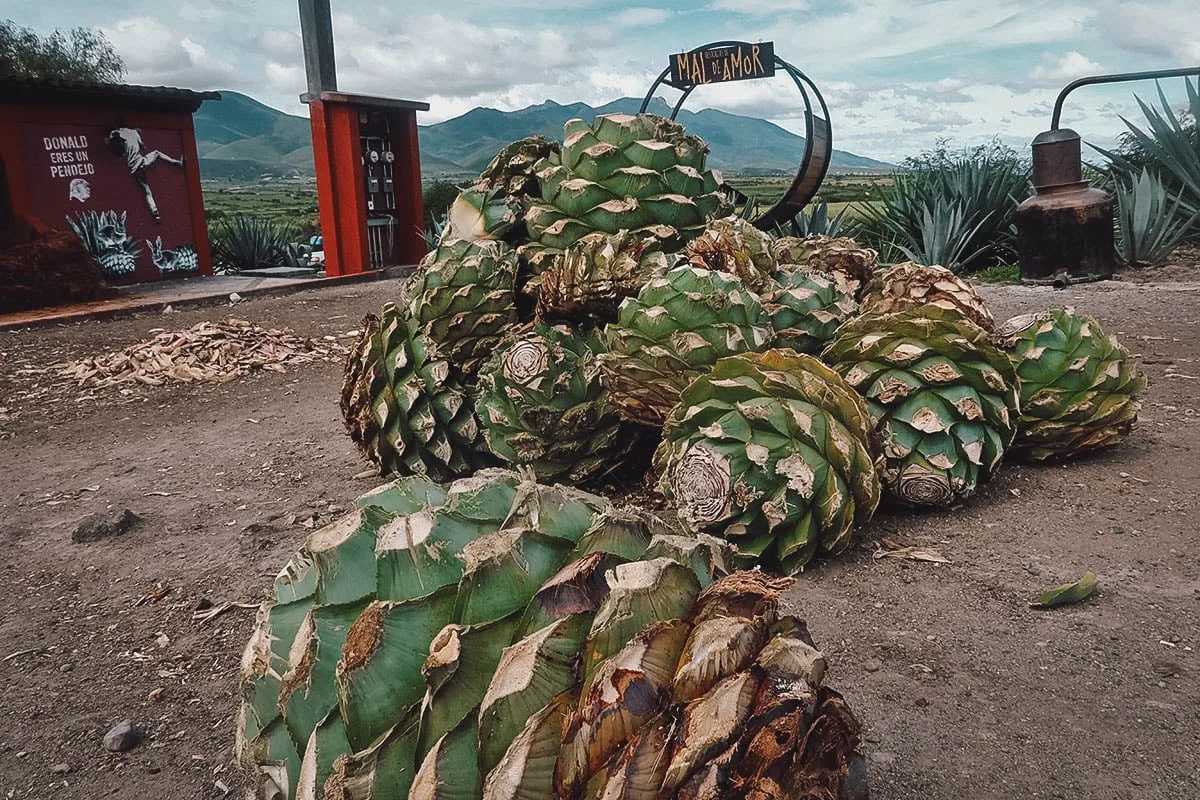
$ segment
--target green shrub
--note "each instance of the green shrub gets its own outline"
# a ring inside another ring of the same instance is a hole
[[[426,227],[429,228],[434,220],[444,219],[451,205],[461,191],[459,186],[449,181],[439,180],[424,185],[422,192]]]

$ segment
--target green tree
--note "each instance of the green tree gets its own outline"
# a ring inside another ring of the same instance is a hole
[[[122,60],[106,37],[97,29],[78,27],[65,31],[57,29],[47,36],[42,36],[32,29],[18,25],[11,20],[0,21],[0,77],[35,78],[95,82],[119,82],[127,71]]]

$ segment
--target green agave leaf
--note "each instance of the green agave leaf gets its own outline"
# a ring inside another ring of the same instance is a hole
[[[425,757],[418,771],[408,796],[408,800],[475,800],[479,797],[482,779],[476,746],[478,732],[473,718],[468,717],[436,742]]]
[[[333,762],[338,757],[351,752],[351,748],[345,734],[344,726],[339,712],[335,709],[328,714],[314,730],[308,741],[301,764],[295,796],[295,800],[321,800],[325,783],[333,771]]]
[[[378,601],[370,605],[357,620],[345,643],[335,675],[337,698],[346,726],[347,737],[355,749],[361,749],[390,728],[412,707],[418,704],[426,691],[421,672],[431,643],[452,615],[456,592],[453,587],[444,587],[424,597],[407,601]]]
[[[1031,606],[1037,608],[1049,608],[1081,602],[1091,596],[1098,587],[1097,575],[1088,571],[1077,581],[1059,586],[1042,593],[1033,599]]]
[[[565,692],[549,702],[543,709],[531,716],[507,750],[499,763],[487,776],[483,796],[484,800],[545,800],[554,796],[554,775],[560,747],[565,716],[574,704],[573,693]]]
[[[416,747],[418,731],[417,713],[413,711],[366,748],[336,762],[332,774],[325,784],[323,800],[406,800],[416,772]]]
[[[514,637],[521,616],[515,613],[496,621],[475,626],[446,625],[429,646],[429,656],[422,669],[428,689],[422,704],[421,729],[418,755],[424,757],[435,742],[475,712],[485,695],[505,649]]]

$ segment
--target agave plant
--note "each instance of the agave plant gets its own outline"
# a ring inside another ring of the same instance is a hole
[[[607,500],[572,489],[540,486],[511,471],[489,470],[446,487],[410,477],[360,497],[357,511],[315,533],[279,575],[245,651],[236,750],[251,772],[251,796],[338,800],[432,800],[436,798],[668,797],[865,798],[857,721],[838,694],[823,685],[826,662],[800,619],[780,614],[779,597],[791,582],[757,573],[730,573],[719,541],[671,535],[659,520],[614,512]]]
[[[1192,212],[1184,203],[1182,190],[1172,198],[1156,174],[1144,167],[1139,174],[1125,174],[1119,171],[1114,176],[1117,201],[1117,217],[1118,231],[1117,246],[1119,258],[1127,265],[1143,266],[1161,263],[1193,229],[1200,216],[1200,209]]]
[[[272,220],[247,214],[236,214],[216,221],[211,228],[210,235],[214,267],[214,271],[220,273],[235,273],[249,270],[281,266],[286,266],[286,254],[288,246],[299,236],[298,232],[289,226],[280,224]]]
[[[809,204],[806,208],[797,213],[789,222],[786,227],[780,226],[779,231],[781,235],[789,233],[798,237],[817,236],[839,237],[844,231],[849,234],[849,226],[844,224],[844,218],[850,206],[844,206],[841,211],[831,218],[828,203],[821,201],[817,201]]]
[[[1137,97],[1139,105],[1149,127],[1146,132],[1126,119],[1122,118],[1129,131],[1126,136],[1127,149],[1124,153],[1095,148],[1110,159],[1115,166],[1127,173],[1137,173],[1140,166],[1154,165],[1154,171],[1171,175],[1182,189],[1187,205],[1194,211],[1200,211],[1200,130],[1196,122],[1200,117],[1200,82],[1195,83],[1185,78],[1184,82],[1188,100],[1189,125],[1177,117],[1160,84],[1157,88],[1161,108],[1154,108]],[[1130,150],[1135,151],[1138,157],[1135,161]]]
[[[1010,254],[1015,236],[1013,222],[1016,206],[1028,192],[1027,170],[1023,162],[1005,153],[977,149],[954,155],[941,153],[925,157],[912,165],[914,169],[894,174],[891,184],[878,187],[879,202],[862,204],[858,208],[861,221],[856,231],[865,241],[883,251],[893,251],[921,264],[942,264],[956,271],[975,268],[988,257]],[[892,252],[883,252],[889,260],[895,260]]]

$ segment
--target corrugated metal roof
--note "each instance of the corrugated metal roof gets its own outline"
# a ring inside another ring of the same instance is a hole
[[[170,87],[38,79],[4,76],[0,80],[0,104],[54,104],[65,103],[95,107],[119,106],[131,110],[146,110],[195,111],[204,100],[220,100],[220,93],[213,91],[199,91]]]

